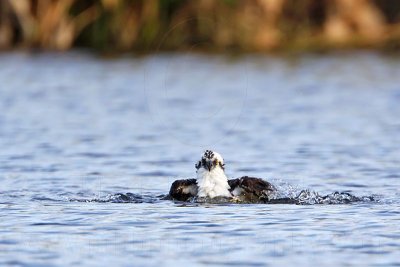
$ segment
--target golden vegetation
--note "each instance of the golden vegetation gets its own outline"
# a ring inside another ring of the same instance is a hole
[[[64,50],[77,46],[81,46],[108,51],[152,51],[160,49],[185,49],[192,48],[210,50],[232,49],[239,51],[269,51],[279,49],[321,49],[343,47],[383,47],[396,48],[400,47],[400,1],[392,0],[373,1],[369,0],[199,0],[192,1],[185,0],[1,0],[0,5],[0,49],[23,48],[33,48],[59,50]]]

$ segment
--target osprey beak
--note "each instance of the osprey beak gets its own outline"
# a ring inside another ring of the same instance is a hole
[[[209,170],[207,171],[210,171],[212,167],[213,164],[212,161],[208,161],[210,160],[206,161],[206,165],[205,163],[207,169]]]

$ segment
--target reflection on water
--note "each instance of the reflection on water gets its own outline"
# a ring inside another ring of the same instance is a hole
[[[399,264],[400,232],[399,186],[400,176],[400,63],[398,59],[367,53],[337,54],[323,57],[310,55],[294,59],[252,56],[235,59],[202,55],[159,55],[133,59],[104,60],[82,53],[28,55],[18,54],[0,54],[0,218],[0,265],[79,265],[83,264],[152,265],[203,265],[207,264],[261,266],[268,264],[303,264],[344,265],[360,263],[383,266]],[[274,183],[285,196],[294,197],[304,189],[310,189],[304,197],[347,191],[356,196],[373,196],[379,201],[363,201],[345,205],[223,205],[173,202],[161,199],[174,179],[194,177],[194,164],[205,148],[215,149],[225,157],[228,177],[247,175],[263,177]]]

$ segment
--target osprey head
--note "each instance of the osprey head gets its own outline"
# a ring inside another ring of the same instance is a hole
[[[223,171],[225,165],[222,156],[218,153],[210,150],[206,150],[202,156],[201,160],[195,165],[196,169],[199,170],[200,168],[204,168],[206,170],[210,172],[211,171],[215,168],[221,168]]]

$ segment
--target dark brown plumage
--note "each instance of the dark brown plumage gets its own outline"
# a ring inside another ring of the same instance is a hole
[[[187,201],[191,198],[197,195],[197,186],[196,179],[184,179],[180,180],[177,180],[172,183],[169,193],[169,197],[175,200],[183,201]]]
[[[235,196],[239,198],[239,201],[252,203],[267,202],[271,199],[272,195],[276,190],[274,186],[270,183],[262,179],[253,177],[244,176],[240,178],[228,180],[228,183],[231,188],[230,190]]]

